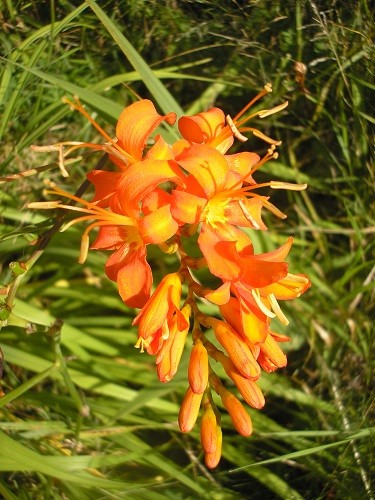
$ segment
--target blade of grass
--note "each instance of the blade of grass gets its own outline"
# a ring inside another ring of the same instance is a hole
[[[157,77],[148,65],[121,32],[117,26],[104,12],[94,0],[86,0],[87,3],[95,13],[113,38],[136,71],[138,71],[143,81],[159,105],[162,110],[166,113],[173,111],[180,115],[184,113],[177,102]]]

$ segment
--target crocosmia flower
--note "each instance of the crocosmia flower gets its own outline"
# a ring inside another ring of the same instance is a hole
[[[81,213],[78,217],[67,222],[64,229],[81,222],[90,222],[82,234],[80,262],[86,259],[89,248],[110,253],[104,268],[108,278],[117,282],[120,296],[127,306],[138,309],[133,322],[138,331],[137,347],[155,357],[157,378],[165,384],[177,374],[189,335],[191,348],[188,361],[187,388],[177,420],[182,432],[190,432],[201,414],[201,442],[207,468],[216,467],[219,462],[223,444],[220,412],[211,393],[216,392],[236,429],[242,436],[250,436],[253,428],[250,412],[263,407],[266,400],[257,383],[264,372],[270,373],[287,365],[287,358],[280,345],[292,339],[275,331],[272,323],[290,324],[279,303],[297,298],[310,287],[308,276],[291,273],[287,257],[293,242],[291,237],[279,248],[263,253],[255,253],[252,238],[254,231],[267,231],[262,215],[263,208],[281,219],[286,217],[259,188],[303,190],[307,186],[276,181],[257,183],[256,174],[265,162],[277,158],[276,148],[282,144],[249,124],[253,117],[263,118],[286,108],[287,103],[252,113],[250,107],[272,89],[267,86],[233,118],[215,107],[192,116],[181,116],[178,121],[179,138],[171,145],[156,130],[163,122],[173,127],[177,118],[173,111],[165,115],[159,114],[151,100],[140,100],[125,108],[119,117],[115,138],[111,138],[91,117],[78,101],[68,103],[87,117],[104,138],[103,144],[66,141],[46,148],[59,151],[61,172],[67,173],[64,162],[78,148],[86,147],[106,153],[114,168],[109,171],[96,168],[86,174],[95,191],[91,201],[71,194],[50,183],[47,193],[70,200],[68,205],[59,200],[29,204],[34,208],[60,208]],[[176,271],[167,272],[154,283],[153,270],[148,260],[148,248],[156,245],[164,254],[175,255]],[[246,142],[249,134],[265,140],[267,150],[261,155],[252,151],[227,153],[236,140]],[[211,288],[196,279],[195,270],[206,267],[217,287]],[[200,304],[208,300],[218,308],[214,317],[207,315]],[[235,387],[228,389],[216,370],[217,362]],[[89,240],[91,231],[97,232],[94,241]],[[196,244],[195,258],[188,253]]]

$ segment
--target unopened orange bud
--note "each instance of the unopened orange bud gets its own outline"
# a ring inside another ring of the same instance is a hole
[[[270,363],[261,363],[262,368],[268,371],[273,371],[278,368],[285,367],[287,364],[287,358],[272,335],[268,334],[264,342],[265,343],[260,344],[260,348],[262,356],[259,357],[259,362],[264,361],[268,359]],[[268,368],[274,366],[274,369],[270,369]]]
[[[197,394],[200,394],[204,392],[207,386],[208,380],[209,367],[208,360],[208,353],[201,340],[197,339],[192,349],[190,357],[188,372],[188,378],[189,384],[193,392]]]
[[[244,436],[249,436],[252,432],[252,422],[250,417],[246,410],[242,404],[236,396],[228,391],[226,391],[221,397],[224,406],[228,412],[234,426],[239,433]]]
[[[249,347],[239,335],[226,323],[222,321],[215,321],[213,324],[213,330],[218,341],[224,348],[239,372],[245,377],[251,379],[258,379],[261,371],[259,365],[255,359]]]
[[[181,432],[189,432],[193,428],[198,416],[203,395],[204,394],[195,394],[190,387],[187,390],[181,405],[179,413],[178,421]]]
[[[237,369],[234,365],[234,363],[220,351],[215,354],[215,359],[220,362],[223,366],[225,371],[235,384],[236,385],[244,400],[251,406],[258,409],[262,408],[264,406],[265,402],[264,396],[261,390],[257,385],[256,382],[243,376]]]
[[[216,448],[214,452],[212,453],[205,453],[205,463],[208,468],[212,469],[216,467],[220,461],[222,449],[222,431],[220,426],[217,426],[216,431],[217,436],[216,439]]]
[[[216,453],[218,444],[218,438],[217,427],[220,427],[218,421],[217,415],[212,406],[211,402],[209,402],[205,405],[201,423],[201,442],[203,449],[205,453],[214,454]]]
[[[168,338],[166,340],[157,355],[156,361],[158,377],[161,382],[169,382],[177,371],[181,358],[185,344],[186,337],[189,330],[189,324],[188,319],[191,312],[190,306],[184,306],[181,310],[181,315],[184,320],[179,322],[179,316],[175,315],[172,319],[172,323]]]

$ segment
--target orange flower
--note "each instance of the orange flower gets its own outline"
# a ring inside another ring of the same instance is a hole
[[[225,235],[227,231],[226,226],[237,225],[259,229],[267,229],[260,218],[261,207],[266,204],[268,207],[267,197],[253,196],[250,191],[256,186],[254,182],[242,189],[243,180],[251,177],[252,168],[259,160],[258,155],[253,156],[249,153],[240,153],[236,155],[236,162],[231,156],[231,162],[215,149],[205,145],[193,145],[174,158],[176,162],[188,173],[183,187],[179,187],[173,191],[172,211],[174,218],[182,223],[194,224],[201,222],[221,231]]]
[[[290,299],[298,297],[309,288],[310,282],[305,275],[295,275],[288,273],[288,265],[284,260],[290,249],[293,239],[289,238],[286,244],[274,251],[257,255],[253,253],[251,242],[244,246],[244,237],[239,246],[237,241],[222,241],[215,231],[203,227],[199,238],[199,242],[208,264],[211,273],[223,279],[223,284],[218,290],[206,293],[205,297],[217,304],[224,310],[223,305],[229,302],[231,292],[237,297],[240,311],[243,332],[253,344],[264,341],[267,332],[268,318],[277,317],[284,325],[289,323],[282,311],[277,301]]]
[[[125,108],[121,113],[116,126],[116,138],[112,139],[89,114],[83,107],[79,101],[72,102],[68,100],[65,100],[72,108],[77,110],[84,115],[107,141],[105,144],[99,144],[79,142],[64,142],[56,144],[54,147],[61,150],[66,146],[71,146],[64,156],[68,156],[72,152],[77,149],[84,147],[96,150],[100,150],[108,153],[111,160],[122,171],[126,170],[129,165],[136,163],[146,158],[171,158],[171,152],[165,141],[161,137],[157,136],[155,144],[145,153],[145,149],[148,139],[154,130],[164,121],[172,125],[176,122],[176,114],[172,112],[165,115],[159,115],[156,110],[154,105],[150,100],[144,99],[133,103]]]
[[[164,244],[167,240],[175,235],[178,229],[178,225],[171,214],[168,194],[156,198],[152,191],[157,191],[158,184],[177,178],[179,173],[174,164],[164,160],[144,160],[148,165],[149,161],[157,171],[145,180],[137,180],[137,175],[142,177],[143,162],[131,165],[126,173],[122,174],[116,185],[115,192],[110,194],[105,203],[103,198],[97,202],[89,202],[64,191],[51,184],[52,189],[48,192],[76,201],[84,206],[81,208],[64,204],[59,201],[55,202],[54,207],[63,208],[74,211],[80,211],[86,214],[75,219],[66,224],[65,229],[76,223],[95,219],[85,230],[82,236],[80,259],[81,263],[85,261],[89,246],[89,234],[92,229],[99,227],[98,236],[90,248],[94,249],[101,249],[114,251],[107,261],[105,269],[108,277],[112,280],[117,282],[120,295],[124,302],[131,307],[142,307],[150,296],[152,281],[152,274],[151,269],[146,259],[146,245],[151,244]],[[97,175],[95,182],[106,177]],[[109,184],[111,187],[113,177],[110,176]],[[105,208],[101,204],[105,204],[109,206]],[[37,205],[42,208],[43,203]],[[107,172],[102,174],[112,174]]]
[[[261,92],[254,98],[231,120],[230,115],[225,116],[222,110],[218,108],[212,108],[209,110],[193,116],[184,116],[179,119],[178,126],[181,134],[184,139],[190,143],[197,144],[207,144],[218,149],[221,153],[225,153],[232,145],[235,137],[244,143],[247,139],[241,132],[251,132],[256,136],[261,138],[270,144],[277,145],[281,144],[281,141],[276,141],[266,136],[258,130],[252,127],[244,126],[244,124],[256,116],[263,118],[279,111],[283,109],[287,106],[287,102],[268,110],[261,110],[247,116],[243,116],[251,106],[265,95],[273,90],[271,85],[267,84]]]
[[[263,118],[284,109],[288,103],[270,109],[247,114],[248,109],[272,88],[267,84],[264,89],[232,119],[217,107],[193,116],[181,116],[178,125],[182,138],[170,146],[158,135],[150,145],[150,137],[162,122],[175,123],[176,113],[160,115],[150,100],[137,101],[123,110],[116,125],[116,137],[112,138],[95,122],[78,101],[70,104],[88,118],[105,139],[105,144],[62,142],[53,147],[60,151],[60,166],[64,168],[64,159],[77,149],[84,147],[105,152],[118,168],[115,172],[95,170],[86,175],[96,190],[93,199],[88,201],[61,190],[50,182],[51,192],[82,205],[63,204],[60,200],[32,205],[36,208],[60,208],[82,212],[81,216],[67,223],[65,229],[79,222],[90,221],[82,236],[80,262],[84,261],[90,246],[89,234],[92,229],[99,229],[91,248],[111,251],[104,269],[108,277],[117,282],[120,296],[127,305],[141,309],[132,324],[138,327],[137,347],[155,356],[158,379],[163,382],[169,382],[177,372],[192,319],[193,344],[188,369],[189,386],[181,406],[178,420],[181,431],[188,432],[193,428],[202,404],[201,439],[207,467],[214,468],[220,460],[222,444],[220,416],[212,398],[212,389],[218,394],[239,434],[246,436],[252,433],[252,422],[244,407],[237,397],[227,390],[209,362],[209,357],[219,362],[245,401],[258,410],[266,403],[257,382],[262,369],[271,372],[286,365],[288,359],[278,345],[290,339],[271,330],[271,319],[276,318],[287,326],[288,320],[282,311],[278,301],[292,299],[304,293],[311,284],[305,275],[290,274],[286,258],[292,244],[292,238],[275,251],[258,254],[254,252],[249,230],[267,230],[261,216],[263,206],[282,219],[287,216],[270,203],[268,197],[257,193],[258,188],[303,190],[306,186],[273,181],[259,184],[253,178],[254,174],[266,161],[277,157],[276,146],[282,144],[247,124],[254,117]],[[180,261],[180,269],[163,277],[152,294],[152,271],[147,259],[147,245],[158,245],[166,254],[175,252]],[[270,145],[262,159],[254,152],[227,154],[235,139],[245,142],[244,132],[249,132]],[[212,275],[223,283],[215,290],[205,288],[194,278],[194,270],[207,266]],[[199,308],[196,296],[208,299],[220,309],[222,319],[207,316]],[[198,231],[199,257],[192,257],[185,242]],[[212,328],[217,342],[225,353],[208,340],[203,328]],[[182,302],[182,282],[186,299]]]

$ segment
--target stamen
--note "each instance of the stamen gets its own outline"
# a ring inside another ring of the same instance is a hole
[[[262,201],[263,206],[276,216],[282,219],[288,218],[287,217],[287,215],[282,212],[275,206],[270,202],[267,200],[263,200],[265,201]]]
[[[251,215],[247,209],[245,204],[242,199],[239,199],[238,203],[246,219],[252,224],[254,229],[259,230],[260,228],[260,226]]]
[[[268,143],[276,146],[280,146],[282,143],[282,141],[277,141],[267,136],[258,130],[256,129],[251,129],[253,135],[263,140]]]
[[[69,175],[65,167],[64,162],[64,154],[62,145],[59,149],[59,162],[58,162],[61,173],[63,177],[69,177]]]
[[[290,190],[299,191],[303,190],[307,188],[307,184],[306,183],[302,184],[286,183],[287,182],[275,181],[271,181],[269,185],[273,189],[286,189]]]
[[[264,118],[276,113],[284,109],[288,106],[288,101],[285,102],[268,110],[263,110],[257,113],[260,118]]]
[[[75,97],[75,102],[71,101],[65,97],[63,97],[62,101],[67,104],[68,104],[74,109],[80,112],[84,117],[90,121],[90,122],[107,141],[112,145],[115,150],[119,151],[121,155],[123,160],[124,159],[130,163],[134,163],[134,158],[130,155],[117,144],[117,140],[112,139],[100,126],[83,107],[78,98],[79,97]]]
[[[227,123],[233,133],[234,137],[235,137],[242,142],[245,142],[249,139],[240,133],[233,121],[229,115],[226,116]]]
[[[89,239],[88,234],[85,234],[86,232],[82,235],[81,242],[81,244],[79,257],[78,262],[81,264],[83,264],[86,260],[88,254],[89,246]]]
[[[252,295],[255,301],[259,308],[264,314],[270,318],[273,318],[277,315],[271,311],[266,307],[262,301],[258,290],[256,289],[252,289]]]
[[[284,314],[281,309],[274,294],[272,293],[268,295],[269,301],[270,299],[271,306],[277,317],[283,324],[288,325],[289,321]]]
[[[237,121],[251,106],[265,95],[268,93],[272,92],[272,85],[269,83],[265,85],[263,90],[254,97],[241,111],[237,114],[233,120],[233,122],[237,122]],[[246,118],[240,121],[242,122],[243,123],[249,119],[250,118]]]

